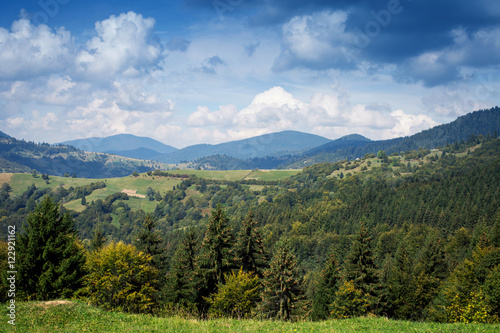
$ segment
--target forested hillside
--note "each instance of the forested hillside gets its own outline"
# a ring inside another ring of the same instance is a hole
[[[29,215],[33,221],[39,209],[50,207],[44,198],[51,197],[54,203],[82,198],[83,211],[68,211],[80,238],[88,250],[87,261],[88,277],[82,278],[77,295],[105,308],[137,312],[164,312],[196,316],[280,318],[284,320],[342,318],[372,313],[392,318],[452,322],[497,322],[500,304],[500,140],[491,136],[473,135],[467,140],[447,145],[438,150],[421,149],[388,156],[384,151],[366,155],[359,160],[317,164],[284,180],[247,179],[240,181],[205,179],[190,175],[179,175],[179,184],[162,194],[152,186],[145,200],[157,204],[150,216],[142,209],[131,209],[129,202],[137,199],[120,192],[91,202],[83,201],[92,191],[100,191],[106,183],[68,189],[61,187],[41,189],[32,186],[21,196],[12,196],[8,184],[3,185],[0,194],[0,211],[3,234],[9,225],[16,225],[18,232],[23,233],[22,221]],[[126,279],[127,266],[116,267],[117,276],[110,276],[106,267],[129,262],[143,269],[133,273],[144,278],[124,289],[99,289],[92,281],[101,281],[102,285]],[[174,174],[157,171],[137,177],[157,181]]]
[[[36,171],[41,174],[43,173],[53,175],[62,176],[66,174],[89,178],[122,177],[130,174],[133,172],[145,172],[159,167],[159,163],[137,160],[100,153],[91,153],[82,151],[74,147],[65,145],[52,145],[45,143],[37,143],[18,140],[6,135],[0,135],[0,167],[3,172],[29,172]]]
[[[382,149],[388,154],[404,152],[421,148],[425,148],[429,149],[466,140],[470,138],[481,134],[485,136],[489,134],[495,137],[500,133],[500,107],[495,107],[490,109],[476,111],[460,117],[448,124],[444,124],[418,133],[408,137],[404,137],[387,140],[372,141],[367,143],[360,140],[353,140],[344,145],[339,145],[341,142],[334,141],[312,149],[306,152],[301,156],[292,158],[287,162],[279,166],[290,168],[307,166],[322,162],[335,162],[344,159],[354,159],[363,157],[367,153],[376,153]]]

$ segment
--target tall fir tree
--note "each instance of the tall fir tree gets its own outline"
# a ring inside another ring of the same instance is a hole
[[[198,307],[201,313],[205,313],[208,308],[205,298],[217,291],[217,286],[225,284],[225,274],[229,272],[234,266],[234,256],[232,249],[234,241],[227,217],[221,205],[217,204],[216,208],[212,210],[211,217],[208,223],[207,230],[201,248],[201,253],[198,260],[199,264],[199,268],[197,273],[198,285]]]
[[[415,278],[415,292],[413,300],[415,304],[413,311],[413,315],[412,319],[422,320],[428,317],[428,311],[431,306],[432,308],[432,302],[438,294],[441,283],[447,276],[448,267],[447,267],[445,255],[441,240],[431,237],[427,242],[423,250],[419,261],[415,266],[414,272]]]
[[[151,264],[158,269],[161,275],[165,270],[165,263],[164,250],[162,246],[162,240],[160,235],[156,229],[155,231],[155,222],[152,216],[148,214],[143,220],[142,227],[138,233],[137,238],[135,244],[137,250],[141,251],[151,256],[152,260]]]
[[[280,240],[277,245],[276,251],[270,263],[270,267],[264,271],[264,276],[262,282],[262,290],[261,295],[262,301],[260,305],[260,312],[264,317],[282,320],[289,320],[300,312],[299,305],[303,294],[296,258],[287,240]]]
[[[237,265],[241,267],[244,272],[254,272],[257,276],[262,277],[263,271],[267,265],[267,261],[261,237],[255,220],[253,211],[249,211],[243,222],[242,228],[239,234],[236,249],[236,257]]]
[[[192,230],[189,230],[180,243],[170,263],[170,270],[166,276],[166,284],[162,291],[163,295],[163,301],[184,306],[188,306],[196,302],[197,294],[197,286],[195,273],[197,268],[196,258],[198,250],[197,241],[195,234]]]
[[[345,281],[352,281],[355,288],[360,290],[366,298],[370,305],[367,311],[373,311],[377,309],[378,305],[378,299],[380,287],[378,274],[371,245],[371,238],[369,235],[365,224],[361,223],[360,229],[357,235],[346,262],[345,267]]]
[[[339,288],[341,277],[341,268],[334,254],[331,254],[327,260],[320,274],[318,285],[315,291],[312,306],[310,318],[313,320],[324,320],[329,317],[331,310],[331,306],[335,299],[335,294]]]
[[[85,258],[83,247],[78,241],[74,227],[72,218],[67,214],[62,215],[57,205],[47,195],[33,212],[29,214],[24,225],[24,232],[20,235],[17,250],[19,261],[19,290],[26,299],[46,300],[63,297],[64,298],[71,297],[75,291],[81,287],[83,282]]]
[[[402,319],[411,318],[415,312],[415,286],[414,265],[411,253],[409,252],[407,244],[403,241],[399,246],[393,258],[386,260],[385,272],[382,284],[383,285],[382,292],[386,301],[382,306],[383,313],[389,316]]]

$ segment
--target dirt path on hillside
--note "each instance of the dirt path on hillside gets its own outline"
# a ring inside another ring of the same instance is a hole
[[[146,196],[141,194],[137,194],[137,190],[134,190],[124,189],[120,192],[127,194],[129,196],[141,198],[145,198]]]

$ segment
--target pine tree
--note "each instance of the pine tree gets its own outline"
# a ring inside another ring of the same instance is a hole
[[[412,318],[415,311],[415,277],[413,271],[413,260],[406,244],[403,241],[398,248],[394,257],[389,260],[387,264],[387,275],[383,283],[383,293],[386,297],[387,303],[383,304],[385,313],[390,316],[403,319]]]
[[[277,245],[277,249],[270,263],[270,267],[264,272],[264,277],[262,281],[263,288],[261,295],[262,301],[260,305],[260,311],[265,317],[274,318],[282,320],[290,320],[296,311],[302,295],[302,291],[296,259],[287,240],[281,240]]]
[[[323,269],[321,272],[317,288],[315,292],[314,297],[311,315],[312,320],[324,320],[328,318],[331,311],[330,307],[333,303],[335,298],[335,294],[339,287],[341,276],[341,269],[336,259],[334,254],[331,254],[327,260]]]
[[[161,272],[165,271],[165,265],[162,245],[162,240],[160,235],[155,229],[155,222],[151,215],[146,215],[143,222],[142,227],[137,236],[137,239],[135,243],[137,250],[142,251],[148,255],[152,256],[152,265],[156,268]]]
[[[263,246],[262,240],[256,223],[254,219],[254,215],[253,211],[249,211],[245,219],[244,219],[242,228],[238,238],[236,249],[237,263],[245,272],[255,272],[257,276],[262,277],[263,269],[267,266],[267,261]]]
[[[370,304],[369,310],[372,311],[377,308],[379,285],[379,279],[371,246],[371,239],[364,223],[361,223],[359,232],[347,259],[346,265],[345,278],[346,281],[352,281],[355,288],[361,290],[369,302]]]
[[[47,196],[28,217],[24,225],[24,232],[20,235],[17,249],[19,258],[19,289],[22,295],[28,299],[47,300],[62,297],[70,297],[77,289],[81,287],[84,270],[85,259],[83,247],[78,241],[72,219],[68,214],[62,215],[57,205]]]
[[[166,284],[162,291],[163,293],[164,301],[169,303],[178,304],[182,306],[196,303],[197,291],[196,293],[197,286],[195,277],[195,273],[197,268],[196,260],[197,250],[197,241],[193,231],[188,231],[188,232],[180,243],[171,262],[171,266],[166,278]]]
[[[208,305],[204,299],[217,291],[217,286],[225,284],[225,273],[228,273],[233,267],[233,258],[232,247],[234,242],[225,212],[220,204],[217,204],[216,208],[213,210],[202,245],[201,252],[199,259],[199,269],[197,273],[198,285],[198,296],[197,305],[201,313],[205,313]]]
[[[414,272],[415,278],[415,290],[414,299],[415,306],[413,309],[413,315],[419,320],[426,318],[426,308],[432,305],[431,302],[438,294],[441,283],[448,275],[445,255],[441,241],[434,239],[429,239],[423,251],[419,262],[416,264]]]

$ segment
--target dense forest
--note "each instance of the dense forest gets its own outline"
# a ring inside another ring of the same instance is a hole
[[[183,181],[163,195],[151,187],[146,199],[157,203],[153,214],[129,208],[127,194],[118,193],[90,202],[85,202],[86,195],[106,186],[104,181],[76,188],[37,189],[33,184],[21,196],[12,196],[7,183],[0,188],[0,215],[4,237],[8,225],[16,226],[18,233],[19,296],[28,299],[50,299],[58,297],[80,297],[107,309],[200,317],[277,318],[288,320],[317,320],[373,314],[392,318],[449,322],[499,322],[500,304],[500,140],[492,134],[475,136],[441,147],[437,153],[424,148],[389,155],[382,150],[355,160],[316,164],[283,181],[248,180],[244,181],[211,180],[189,175],[176,175]],[[83,212],[67,211],[61,203],[82,198]],[[154,171],[149,176],[172,177],[168,172]],[[7,256],[7,245],[2,242],[2,256]],[[2,298],[8,285],[3,275]],[[362,164],[364,171],[354,173]],[[44,223],[50,227],[40,229]]]

